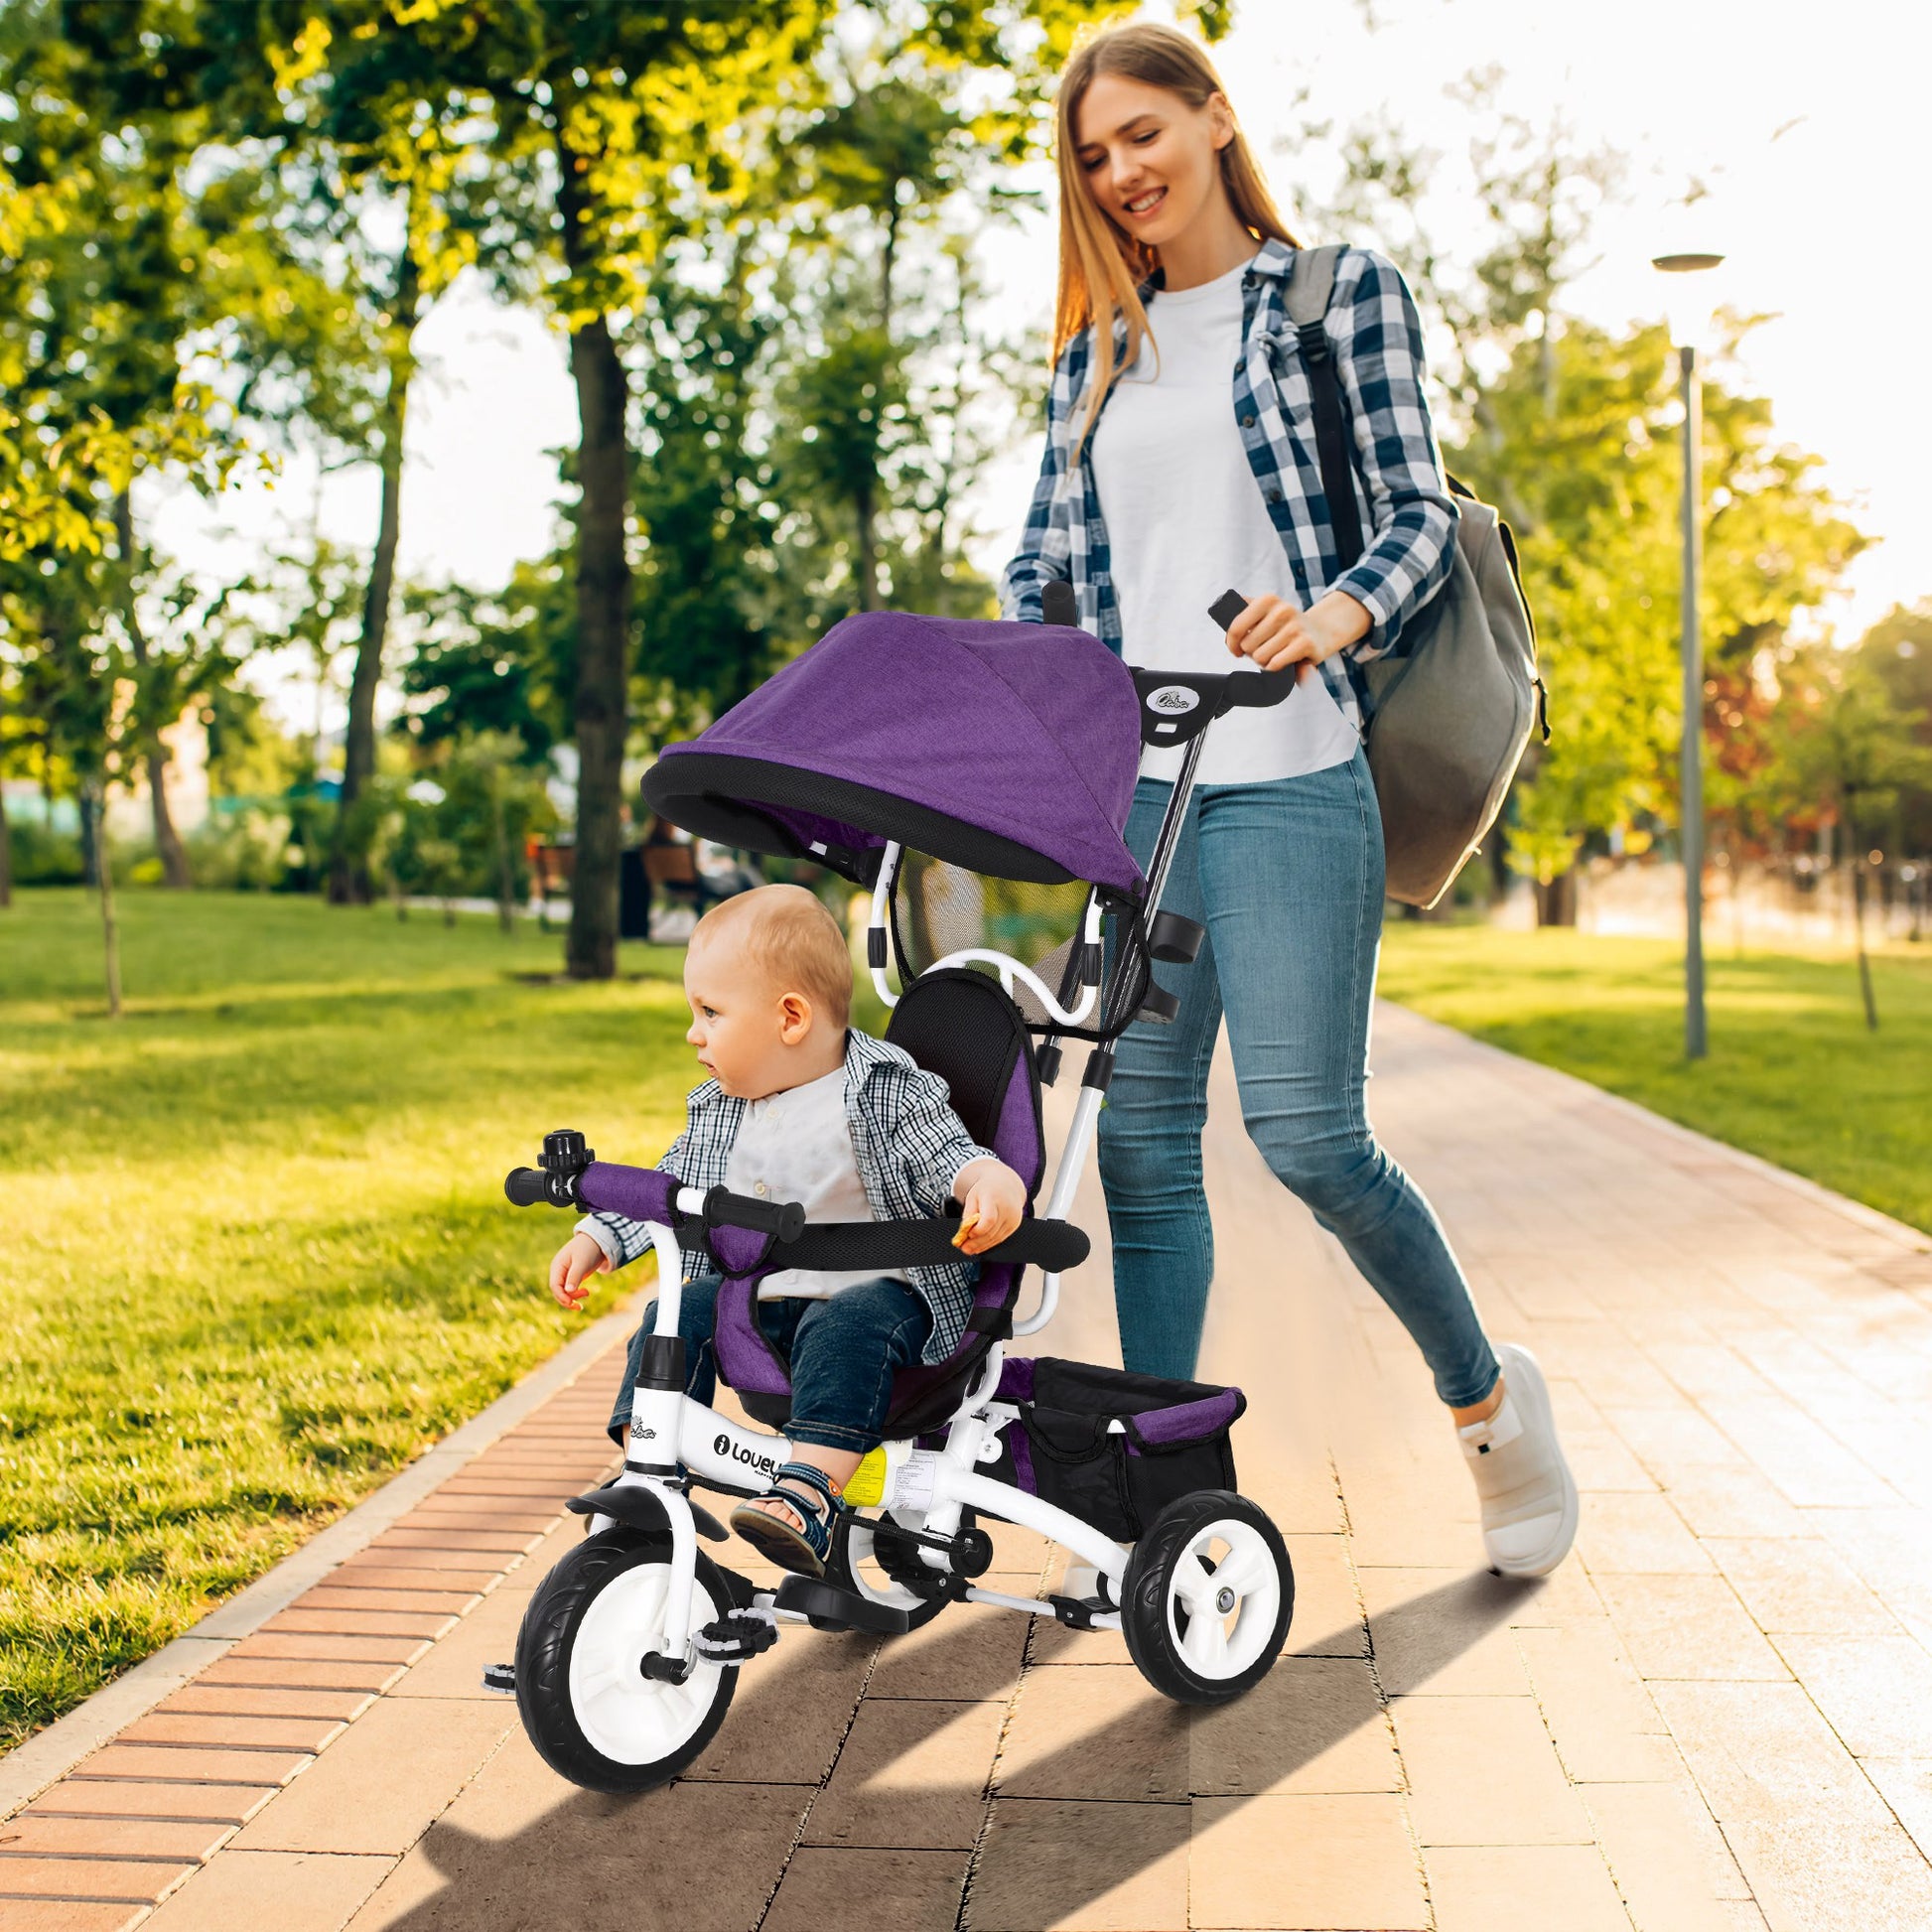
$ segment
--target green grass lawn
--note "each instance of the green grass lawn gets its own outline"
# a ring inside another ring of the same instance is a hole
[[[1880,1032],[1866,1032],[1853,959],[1762,953],[1708,958],[1709,1058],[1694,1066],[1683,1059],[1682,945],[1666,941],[1596,937],[1566,929],[1523,932],[1391,921],[1384,944],[1382,994],[1499,1046],[1568,1071],[1713,1137],[1750,1152],[1932,1232],[1932,955],[1901,944],[1872,959]]]
[[[342,909],[285,897],[122,894],[127,1017],[104,1019],[96,912],[78,892],[27,892],[0,918],[0,1750],[161,1644],[497,1395],[584,1324],[551,1305],[541,1277],[570,1220],[547,1209],[513,1210],[499,1186],[506,1168],[533,1160],[545,1129],[576,1124],[607,1157],[653,1161],[675,1133],[698,1070],[683,1037],[682,949],[625,947],[624,979],[601,985],[519,983],[561,963],[561,937],[498,934],[493,921]],[[601,1313],[620,1291],[606,1283],[590,1308]]]

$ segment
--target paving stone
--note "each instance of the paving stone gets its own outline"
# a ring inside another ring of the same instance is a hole
[[[1889,1817],[1865,1825],[1834,1821],[1827,1827],[1798,1833],[1787,1823],[1732,1822],[1725,1825],[1725,1837],[1771,1932],[1873,1932],[1880,1927],[1910,1932],[1932,1923],[1932,1869],[1906,1833]]]
[[[1001,1797],[992,1807],[984,1845],[969,1888],[964,1922],[971,1932],[1161,1932],[1188,1924],[1190,1811],[1199,1806],[1088,1803]]]
[[[1890,1760],[1865,1758],[1862,1767],[1928,1860],[1932,1860],[1932,1757]]]
[[[177,1782],[189,1781],[249,1786],[285,1785],[313,1760],[307,1755],[288,1751],[126,1744],[112,1742],[80,1763],[69,1776],[76,1781],[95,1780]]]
[[[488,1704],[386,1699],[352,1726],[288,1792],[247,1826],[234,1842],[235,1850],[398,1855],[407,1850],[465,1786],[517,1724],[513,1703],[500,1699]]]
[[[719,1730],[685,1776],[691,1780],[817,1786],[827,1775],[852,1719],[881,1640],[871,1637],[793,1629],[787,1632],[776,1649],[744,1670],[733,1703]]]
[[[290,1608],[293,1613],[346,1611],[357,1615],[398,1613],[419,1614],[438,1618],[462,1616],[481,1599],[481,1592],[475,1589],[422,1590],[365,1587],[358,1585],[345,1587],[332,1585],[311,1589]]]
[[[324,1718],[195,1713],[176,1710],[152,1712],[119,1733],[118,1743],[239,1747],[318,1753],[344,1729],[344,1721]]]
[[[211,1857],[230,1834],[232,1826],[203,1822],[114,1817],[67,1817],[28,1810],[0,1823],[0,1855],[112,1859],[160,1859],[192,1863]]]
[[[361,1557],[342,1566],[328,1581],[332,1591],[392,1591],[453,1593],[463,1598],[480,1596],[498,1586],[505,1570],[500,1566],[457,1568],[400,1567],[393,1561],[394,1553],[383,1552],[391,1561],[374,1564]]]
[[[1579,1787],[1601,1849],[1637,1932],[1702,1932],[1725,1925],[1727,1904],[1748,1897],[1748,1888],[1701,1797],[1686,1775],[1673,1783],[1596,1783]]]
[[[1229,1706],[1196,1710],[1188,1729],[1189,1787],[1196,1795],[1261,1795],[1394,1792],[1402,1787],[1394,1734],[1366,1660],[1284,1657],[1257,1687]]]
[[[1683,1765],[1664,1725],[1607,1619],[1596,1619],[1561,1630],[1525,1629],[1514,1636],[1527,1665],[1536,1698],[1568,1775],[1575,1781],[1681,1779]]]
[[[1609,1574],[1629,1573],[1646,1575],[1709,1574],[1713,1564],[1664,1495],[1605,1493],[1591,1496],[1582,1512],[1576,1552],[1595,1580]]]
[[[1741,1539],[1706,1538],[1706,1547],[1761,1630],[1771,1635],[1871,1633],[1896,1637],[1899,1626],[1878,1599],[1829,1544],[1818,1538]]]
[[[145,1904],[122,1904],[42,1899],[6,1898],[4,1923],[8,1932],[131,1932],[151,1919],[151,1908]]]
[[[966,1879],[969,1855],[958,1851],[841,1850],[805,1845],[792,1855],[772,1905],[760,1924],[760,1932],[823,1932],[835,1925],[843,1932],[954,1932]]]
[[[1722,1576],[1662,1577],[1599,1576],[1594,1580],[1634,1668],[1644,1680],[1695,1679],[1729,1682],[1788,1679],[1789,1672]]]
[[[867,1701],[904,1697],[1007,1702],[1016,1688],[1027,1652],[1031,1620],[1026,1616],[998,1606],[968,1604],[951,1606],[920,1629],[885,1639],[865,1691]],[[984,1586],[1018,1594],[1034,1580],[988,1576],[978,1581]],[[1079,1636],[1042,1620],[1035,1632],[1035,1662],[1039,1643],[1052,1636]]]
[[[1424,1852],[1437,1932],[1547,1932],[1559,1926],[1563,1932],[1629,1932],[1630,1924],[1600,1853],[1592,1846],[1433,1847]]]
[[[425,1643],[435,1640],[455,1625],[455,1615],[404,1611],[367,1611],[350,1608],[327,1607],[283,1610],[261,1625],[261,1635],[302,1635],[328,1637],[381,1637],[404,1638]]]
[[[1385,1695],[1529,1696],[1531,1686],[1511,1633],[1511,1620],[1529,1610],[1539,1588],[1476,1572],[1364,1567],[1357,1573],[1366,1602],[1379,1682]]]
[[[165,1783],[146,1781],[119,1783],[69,1776],[41,1795],[21,1817],[51,1816],[154,1819],[239,1825],[256,1814],[277,1794],[275,1786],[245,1787],[230,1784]]]
[[[1389,1932],[1429,1926],[1422,1875],[1397,1795],[1294,1795],[1195,1800],[1189,1851],[1189,1918],[1184,1923],[1221,1928],[1266,1928],[1268,1932],[1300,1932],[1301,1928],[1373,1927]]]
[[[494,1592],[394,1683],[389,1695],[397,1699],[484,1699],[501,1697],[483,1688],[482,1676],[484,1666],[513,1661],[520,1622],[532,1595],[534,1582],[529,1588],[510,1584]]]
[[[1533,1699],[1424,1697],[1396,1698],[1390,1707],[1410,1788],[1410,1809],[1417,1837],[1423,1846],[1591,1845],[1594,1837],[1587,1816],[1567,1779]],[[1480,1775],[1472,1775],[1472,1742],[1480,1738]]]
[[[612,1799],[572,1790],[543,1765],[517,1735],[391,1873],[350,1922],[346,1932],[528,1932],[555,1927],[587,1932],[747,1932],[758,1920],[793,1842],[811,1794],[796,1787],[682,1783],[631,1799]],[[695,1848],[722,1848],[699,1864]]]
[[[1099,1667],[1030,1672],[1023,1683],[1000,1753],[994,1784],[1001,1796],[1108,1800],[1136,1805],[1184,1799],[1190,1790],[1187,1711],[1155,1693],[1136,1671]]]
[[[1784,1635],[1777,1639],[1777,1648],[1846,1746],[1857,1756],[1903,1757],[1921,1749],[1926,1742],[1928,1715],[1932,1713],[1932,1655],[1903,1635],[1830,1636]]]
[[[184,1861],[20,1856],[0,1858],[0,1924],[8,1923],[10,1899],[35,1898],[155,1904],[178,1886],[199,1866]]]
[[[376,1887],[395,1862],[387,1857],[359,1857],[233,1850],[224,1853],[212,1865],[193,1877],[149,1920],[144,1932],[336,1932]]]
[[[952,1703],[897,1699],[875,1703],[869,1696],[861,1702],[830,1778],[811,1809],[804,1841],[810,1845],[883,1849],[972,1850],[984,1821],[986,1781],[999,1748],[1005,1706],[988,1702]]]
[[[298,1660],[309,1663],[408,1665],[427,1652],[429,1639],[421,1637],[359,1635],[326,1631],[281,1632],[264,1629],[240,1641],[226,1653],[224,1662],[232,1664],[260,1660]]]
[[[310,1690],[323,1697],[379,1694],[397,1682],[405,1668],[402,1664],[374,1663],[235,1654],[233,1650],[205,1669],[191,1686],[198,1696],[215,1699],[253,1689],[299,1697]]]
[[[315,1688],[270,1689],[209,1683],[201,1677],[157,1705],[154,1716],[183,1715],[243,1717],[258,1719],[313,1719],[344,1723],[350,1722],[373,1702],[370,1693]]]

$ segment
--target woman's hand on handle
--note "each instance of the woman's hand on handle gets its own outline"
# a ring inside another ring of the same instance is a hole
[[[1368,609],[1344,591],[1325,594],[1307,612],[1269,593],[1251,600],[1226,630],[1230,653],[1249,656],[1264,671],[1280,670],[1303,663],[1318,664],[1368,634],[1372,621]]]

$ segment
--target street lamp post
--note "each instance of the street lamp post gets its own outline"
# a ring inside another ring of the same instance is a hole
[[[1699,616],[1699,574],[1702,494],[1701,478],[1702,406],[1699,349],[1703,319],[1693,307],[1673,305],[1670,330],[1678,350],[1684,416],[1683,443],[1681,650],[1683,689],[1683,719],[1680,756],[1681,839],[1685,877],[1686,932],[1685,979],[1685,1053],[1688,1060],[1703,1059],[1708,1051],[1702,929],[1702,880],[1704,860],[1702,751],[1703,672]],[[1725,257],[1708,253],[1683,253],[1654,257],[1654,266],[1669,274],[1684,275],[1715,269]]]

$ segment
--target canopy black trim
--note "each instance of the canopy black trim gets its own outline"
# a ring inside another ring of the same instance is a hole
[[[1075,876],[1039,852],[934,809],[879,789],[770,760],[696,751],[660,759],[643,777],[644,800],[672,824],[718,843],[788,857],[818,858],[864,884],[877,877],[879,852],[832,847],[825,855],[813,854],[789,826],[759,807],[790,808],[847,824],[928,855],[992,877],[1048,885],[1073,883]]]

